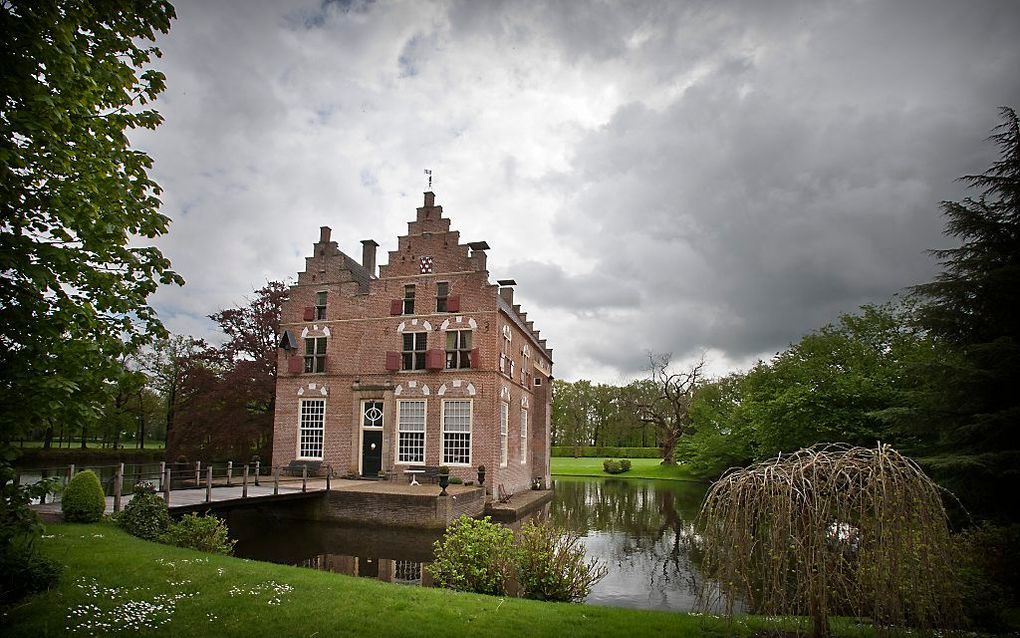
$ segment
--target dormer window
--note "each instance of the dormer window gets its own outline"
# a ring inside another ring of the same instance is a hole
[[[403,314],[408,315],[414,314],[415,310],[415,284],[409,284],[404,286],[403,309]]]
[[[315,317],[316,320],[326,320],[327,291],[319,291],[316,296]]]

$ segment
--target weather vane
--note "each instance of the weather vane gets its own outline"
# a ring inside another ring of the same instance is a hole
[[[428,169],[424,169],[424,173],[428,178],[428,189],[431,190],[432,186],[432,170]]]

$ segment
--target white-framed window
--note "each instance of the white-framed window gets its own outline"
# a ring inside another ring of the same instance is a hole
[[[520,464],[527,464],[528,450],[528,409],[522,407],[520,413]]]
[[[325,399],[304,399],[299,402],[299,425],[298,448],[298,458],[307,459],[323,459],[324,425]]]
[[[427,345],[427,332],[404,332],[402,335],[402,353],[401,370],[421,370],[425,369],[425,364]]]
[[[398,430],[397,463],[425,463],[425,430],[426,400],[400,400],[398,404]]]
[[[499,369],[503,373],[513,378],[513,361],[511,355],[512,332],[509,325],[504,325],[502,331],[503,342]]]
[[[500,467],[506,467],[508,463],[508,432],[509,410],[509,404],[506,402],[501,402],[500,425]]]
[[[471,368],[470,356],[472,347],[472,330],[450,330],[446,332],[446,369]]]
[[[472,401],[469,399],[443,400],[443,448],[442,463],[446,465],[471,465],[471,447]]]
[[[327,337],[310,337],[304,339],[305,343],[304,370],[305,373],[320,373],[325,372],[325,366]]]

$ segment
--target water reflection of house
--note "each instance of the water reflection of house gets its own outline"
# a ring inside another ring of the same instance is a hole
[[[418,586],[433,586],[434,581],[422,562],[406,560],[383,559],[332,554],[321,554],[302,561],[301,566],[353,576],[376,578],[385,582]]]
[[[286,465],[293,460],[323,461],[339,472],[375,476],[381,471],[400,475],[414,466],[450,466],[453,475],[472,481],[480,464],[487,466],[487,486],[503,486],[509,493],[528,489],[535,478],[548,486],[551,351],[513,297],[513,280],[490,284],[484,241],[463,244],[429,191],[405,235],[398,237],[397,247],[376,273],[376,242],[364,239],[361,264],[342,252],[325,226],[282,310],[274,437],[274,463]]]

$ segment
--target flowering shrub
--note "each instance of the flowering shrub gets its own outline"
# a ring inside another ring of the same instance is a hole
[[[226,554],[231,554],[236,541],[229,538],[227,526],[218,517],[193,514],[183,516],[180,521],[171,523],[168,530],[159,539],[163,543],[211,553]]]
[[[105,510],[106,504],[104,492],[98,477],[92,470],[85,470],[75,475],[68,483],[61,498],[61,508],[66,521],[71,522],[92,523],[100,520]]]

